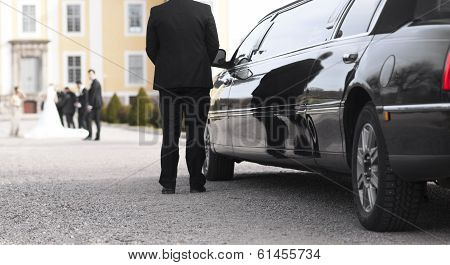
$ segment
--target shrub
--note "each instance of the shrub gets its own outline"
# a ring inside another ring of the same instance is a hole
[[[119,112],[122,107],[122,104],[119,98],[116,94],[114,94],[109,103],[107,107],[106,116],[107,114],[106,121],[110,123],[120,123]]]
[[[159,107],[152,99],[147,105],[146,110],[147,108],[148,120],[149,125],[150,125],[156,128],[160,128],[161,126],[161,117]]]
[[[148,124],[148,122],[146,112],[146,106],[149,102],[150,104],[150,99],[144,89],[145,88],[141,88],[139,91],[137,96],[131,102],[131,108],[129,118],[129,125],[134,126],[144,126]]]
[[[122,106],[119,111],[118,115],[120,123],[124,123],[124,124],[128,123],[130,112],[130,106]]]
[[[158,128],[161,126],[161,117],[159,107],[157,103],[151,100],[143,88],[141,88],[138,93],[138,95],[130,100],[131,106],[129,110],[128,123],[132,126],[145,126],[149,125]]]
[[[104,105],[101,110],[101,120],[105,122],[108,122],[107,117],[107,107]]]

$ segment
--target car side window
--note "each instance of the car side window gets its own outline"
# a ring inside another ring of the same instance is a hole
[[[254,29],[247,37],[242,43],[236,52],[233,59],[234,65],[238,65],[246,62],[250,62],[253,56],[258,50],[262,41],[266,34],[268,29],[272,23],[270,17],[256,26]]]
[[[369,30],[370,24],[377,9],[381,1],[382,0],[355,0],[346,15],[344,20],[339,29],[336,35],[336,38],[341,38],[365,33]]]
[[[338,20],[341,13],[350,0],[342,0],[338,1],[339,4],[337,5],[335,9],[331,14],[328,20],[327,25],[330,26],[335,24]]]
[[[328,24],[333,21],[333,14],[342,2],[347,2],[347,0],[332,1],[328,0],[312,0],[279,14],[276,18],[272,27],[263,42],[260,49],[255,55],[254,60],[261,60],[295,51],[327,41],[332,37],[332,31],[328,28]]]

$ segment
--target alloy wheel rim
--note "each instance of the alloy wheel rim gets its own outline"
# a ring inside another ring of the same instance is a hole
[[[364,125],[360,135],[358,143],[357,162],[357,180],[358,194],[362,208],[368,213],[372,211],[376,204],[379,182],[379,166],[378,147],[375,130],[372,125],[368,123],[369,124]]]

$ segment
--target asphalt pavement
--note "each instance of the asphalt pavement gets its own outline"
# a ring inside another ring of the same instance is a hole
[[[298,245],[317,244],[450,244],[450,191],[429,184],[429,201],[424,204],[417,224],[420,229],[398,233],[375,233],[364,230],[357,220],[353,206],[349,178],[329,176],[325,178],[314,174],[244,163],[237,165],[235,180],[226,182],[209,182],[207,186],[208,192],[203,194],[190,194],[186,164],[181,160],[177,194],[172,196],[162,195],[158,184],[161,135],[154,132],[142,133],[122,127],[105,126],[102,142],[84,142],[79,139],[63,140],[36,140],[12,139],[7,137],[9,126],[8,121],[0,121],[0,244],[294,244]],[[35,121],[29,120],[23,123],[25,130],[31,128]]]

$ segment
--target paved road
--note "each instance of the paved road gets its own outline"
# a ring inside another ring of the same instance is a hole
[[[430,184],[430,201],[424,205],[418,224],[423,230],[395,233],[378,234],[365,231],[354,216],[351,194],[341,187],[316,175],[243,163],[236,167],[236,181],[208,183],[208,193],[189,195],[187,171],[184,161],[180,166],[180,178],[177,194],[173,196],[162,196],[157,182],[159,171],[159,151],[160,135],[147,133],[146,140],[153,139],[155,144],[139,145],[139,135],[136,131],[109,127],[104,129],[104,140],[99,143],[88,143],[75,140],[56,140],[36,141],[6,138],[8,124],[0,121],[0,212],[0,244],[423,244],[450,243],[450,192]],[[350,188],[349,182],[342,178],[332,178],[344,187]],[[29,121],[25,127],[29,128],[33,123]]]

